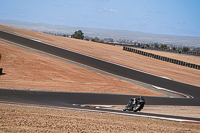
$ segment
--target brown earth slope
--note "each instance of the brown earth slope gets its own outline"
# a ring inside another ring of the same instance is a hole
[[[142,95],[163,96],[163,94],[148,90],[140,86],[108,76],[73,65],[69,63],[65,62],[36,53],[28,51],[23,49],[0,41],[0,52],[3,56],[0,66],[4,68],[5,75],[0,75],[0,88],[30,89],[66,91],[87,92],[112,93],[128,94],[132,91],[132,94]],[[0,131],[3,132],[200,132],[199,124],[184,123],[146,118],[142,118],[105,114],[100,114],[88,112],[69,110],[50,109],[34,107],[26,107],[0,104]],[[124,51],[120,47],[116,47],[92,42],[61,37],[13,28],[0,25],[0,29],[8,32],[39,40],[48,43],[79,52],[127,66],[147,72],[171,78],[178,81],[200,86],[200,71],[171,64]],[[170,108],[170,112],[162,107],[157,108],[148,106],[144,111],[154,113],[161,113],[173,115],[178,115],[181,113],[190,114],[191,110],[186,113],[183,111],[178,111],[179,108]],[[199,62],[199,58],[192,56],[185,58],[180,58],[191,63],[192,59],[197,65]],[[176,53],[175,57],[179,59],[180,55]],[[188,117],[193,117],[196,115],[188,115]],[[123,106],[117,108],[121,110]],[[196,113],[199,109],[197,107]],[[182,107],[181,109],[186,109]]]
[[[10,44],[5,43],[0,41],[0,52],[2,55],[2,61],[1,65],[5,74],[0,76],[0,88],[25,89],[48,90],[56,91],[79,92],[87,92],[104,93],[127,94],[141,95],[158,96],[164,96],[163,94],[147,89],[129,82],[123,81],[113,77],[105,75],[65,62],[37,53],[31,52]]]
[[[0,26],[0,30],[12,33],[23,36],[25,37],[34,39],[47,43],[61,47],[79,52],[85,54],[109,61],[126,66],[143,71],[170,78],[177,81],[194,85],[199,86],[200,86],[200,71],[198,70],[185,67],[169,63],[146,57],[125,51],[123,51],[121,47],[117,47],[98,43],[75,39],[65,37],[61,37],[52,35],[30,31],[13,28],[1,25]],[[162,52],[158,54],[160,55],[164,54],[166,56],[173,57],[173,58],[197,64],[200,64],[200,57],[191,56],[187,56],[174,53],[170,53]]]

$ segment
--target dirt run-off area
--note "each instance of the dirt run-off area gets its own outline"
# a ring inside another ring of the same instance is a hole
[[[2,56],[0,63],[0,68],[3,68],[3,75],[0,76],[0,88],[9,89],[18,89],[41,90],[55,91],[76,92],[106,93],[123,94],[154,96],[165,96],[164,94],[142,87],[142,86],[107,75],[102,74],[91,70],[38,53],[32,52],[1,40],[0,43],[0,53]],[[199,124],[185,123],[136,117],[124,116],[77,111],[65,109],[64,110],[33,107],[18,106],[10,105],[0,104],[0,131],[5,132],[90,132],[199,132],[200,128]],[[0,25],[0,30],[12,33],[47,43],[71,50],[98,58],[136,69],[146,72],[165,77],[181,82],[191,84],[196,86],[200,86],[200,71],[198,70],[185,67],[157,60],[122,50],[122,47],[118,47],[99,43],[57,36],[9,27]],[[142,111],[150,113],[157,113],[173,115],[182,115],[183,112],[185,117],[196,117],[198,115],[199,107],[191,107],[189,111],[187,107],[156,107],[148,106]],[[168,53],[164,52],[165,56],[171,57],[191,63],[200,64],[200,58],[195,56],[189,56],[173,53]],[[121,110],[123,105],[121,106],[116,106],[113,109]],[[192,110],[194,115],[190,115],[189,115]],[[162,52],[158,54],[162,56]]]

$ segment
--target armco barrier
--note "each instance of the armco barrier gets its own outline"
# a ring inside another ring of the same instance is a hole
[[[200,70],[200,65],[198,65],[182,61],[166,57],[161,56],[146,52],[132,48],[124,46],[123,49],[123,50],[131,52],[142,55],[152,58],[164,61],[171,63],[172,63],[183,66],[192,68]]]

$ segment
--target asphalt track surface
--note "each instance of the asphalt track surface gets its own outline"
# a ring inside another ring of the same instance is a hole
[[[149,105],[173,105],[196,106],[200,106],[200,87],[195,86],[178,82],[142,72],[123,66],[95,58],[72,51],[71,51],[54,46],[22,37],[1,31],[0,32],[0,38],[11,41],[15,43],[39,50],[45,52],[64,58],[78,62],[110,73],[131,79],[157,86],[178,92],[180,92],[191,96],[194,98],[177,98],[155,97],[151,97],[145,96],[146,104]],[[36,91],[14,90],[0,89],[0,100],[3,101],[25,103],[30,104],[34,104],[54,106],[70,106],[73,104],[91,104],[114,105],[123,105],[127,104],[129,99],[137,96],[129,95],[103,94],[89,93],[76,93],[58,92]]]
[[[133,96],[127,95],[120,95],[110,94],[112,95],[85,93],[77,93],[57,92],[39,91],[21,90],[1,89],[0,90],[0,103],[10,103],[14,104],[17,103],[21,103],[25,104],[29,106],[34,105],[38,105],[44,107],[48,107],[52,108],[53,107],[57,108],[56,107],[60,108],[60,107],[77,109],[80,110],[93,111],[106,113],[117,114],[132,116],[148,117],[167,120],[172,120],[176,121],[185,122],[200,123],[200,118],[194,118],[178,116],[174,116],[158,114],[145,113],[141,112],[126,112],[118,110],[103,109],[99,109],[87,107],[73,106],[74,103],[83,104],[87,104],[89,100],[89,104],[118,104],[122,104],[127,103],[128,97],[130,98]],[[148,97],[145,97],[146,101],[149,101]]]

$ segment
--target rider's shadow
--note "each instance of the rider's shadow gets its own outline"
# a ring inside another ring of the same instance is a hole
[[[2,75],[6,75],[6,73],[0,73],[0,77]]]
[[[6,73],[3,73],[3,68],[0,68],[0,77],[2,75],[6,75]]]

